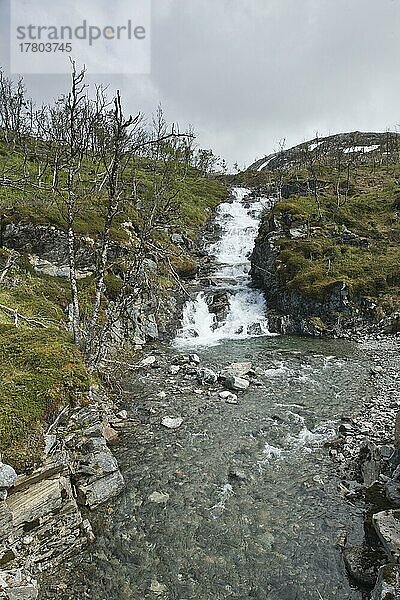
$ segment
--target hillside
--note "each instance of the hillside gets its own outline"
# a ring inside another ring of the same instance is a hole
[[[68,313],[71,301],[65,211],[63,204],[52,198],[46,185],[37,186],[41,165],[40,153],[30,155],[26,161],[26,153],[20,146],[3,141],[0,147],[0,303],[0,452],[4,459],[20,471],[32,468],[40,459],[43,447],[43,434],[58,412],[67,403],[80,403],[85,400],[92,378],[88,374],[81,352],[74,344],[68,329]],[[195,241],[212,210],[227,195],[223,184],[205,176],[193,166],[174,178],[175,193],[172,218],[153,230],[143,257],[143,272],[140,292],[133,296],[133,309],[129,308],[114,328],[114,344],[119,347],[129,338],[134,345],[163,336],[170,327],[181,294],[177,277],[191,277],[196,271]],[[143,225],[153,207],[154,187],[154,165],[142,158],[137,158],[132,165],[132,177],[139,192],[141,204],[128,202],[116,217],[112,231],[111,261],[105,277],[104,310],[116,300],[123,286],[129,257],[134,254]],[[78,284],[84,318],[89,315],[95,291],[96,260],[104,224],[105,202],[100,197],[93,203],[88,165],[84,171],[88,193],[81,199],[75,224],[77,251]],[[30,174],[22,186],[15,183],[24,169]],[[5,184],[13,175],[14,183]]]
[[[368,326],[380,325],[385,331],[397,331],[399,324],[397,314],[400,308],[400,177],[399,151],[400,136],[396,134],[362,133],[350,133],[312,140],[296,147],[258,161],[243,175],[245,179],[258,178],[258,185],[278,198],[273,208],[264,215],[252,258],[252,274],[254,282],[266,291],[272,329],[284,332],[339,335]]]

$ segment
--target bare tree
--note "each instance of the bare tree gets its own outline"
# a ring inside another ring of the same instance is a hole
[[[75,61],[71,61],[71,85],[68,95],[60,99],[55,106],[48,110],[47,130],[43,133],[50,152],[50,167],[52,171],[52,179],[51,188],[65,218],[68,244],[69,275],[71,292],[71,299],[70,322],[75,342],[79,345],[82,340],[82,328],[77,277],[76,250],[76,236],[75,229],[77,212],[79,208],[79,200],[89,193],[89,181],[84,177],[85,161],[90,157],[91,143],[94,128],[102,109],[102,105],[97,102],[90,101],[87,94],[87,86],[85,82],[85,68],[78,71]]]
[[[133,117],[124,118],[119,90],[114,99],[114,109],[107,120],[110,127],[105,127],[105,132],[110,133],[109,139],[102,135],[103,145],[99,148],[102,164],[105,170],[104,185],[107,191],[107,210],[104,222],[100,252],[96,272],[96,288],[92,314],[88,330],[94,330],[98,322],[101,305],[101,298],[104,291],[104,282],[108,259],[108,254],[110,243],[110,234],[114,219],[118,213],[126,189],[124,179],[124,173],[131,157],[131,146],[133,130],[138,127],[141,117],[140,113]]]

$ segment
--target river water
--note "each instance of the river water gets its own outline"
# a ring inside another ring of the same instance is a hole
[[[217,257],[210,287],[186,305],[181,331],[173,345],[152,349],[158,358],[157,367],[126,372],[121,381],[124,406],[138,424],[128,429],[115,450],[127,483],[125,493],[92,517],[97,541],[46,583],[43,598],[117,600],[157,598],[179,600],[255,599],[260,600],[360,600],[360,592],[350,587],[335,540],[346,528],[357,538],[361,521],[358,507],[346,504],[337,491],[338,481],[325,445],[333,436],[340,416],[357,412],[361,399],[371,394],[368,382],[369,357],[350,342],[287,338],[269,335],[263,295],[249,287],[249,257],[260,213],[267,200],[247,201],[245,192],[236,189],[234,201],[221,207],[217,216],[222,238],[209,251]],[[182,356],[196,351],[203,366],[218,371],[235,362],[251,361],[254,371],[249,389],[239,394],[237,405],[228,404],[220,398],[221,384],[201,384],[190,367],[182,366],[178,374],[170,374],[170,364],[184,362]],[[229,312],[225,323],[217,322],[206,299],[222,289],[228,292]],[[181,417],[184,423],[174,431],[160,425],[164,416]]]

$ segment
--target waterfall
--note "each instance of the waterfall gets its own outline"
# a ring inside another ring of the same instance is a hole
[[[261,214],[264,208],[271,205],[272,200],[265,198],[253,199],[249,197],[250,190],[243,188],[233,188],[233,201],[223,203],[219,206],[216,217],[216,223],[221,231],[220,239],[209,247],[208,252],[214,260],[214,269],[211,275],[213,285],[197,294],[196,298],[187,302],[184,308],[181,328],[175,341],[177,345],[212,345],[227,339],[241,339],[249,337],[269,335],[265,300],[262,292],[251,287],[250,268],[250,257],[258,230]],[[218,319],[212,307],[214,298],[222,295],[227,305],[224,317]]]

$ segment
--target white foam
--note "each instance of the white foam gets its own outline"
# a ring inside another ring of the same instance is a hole
[[[270,378],[279,377],[288,373],[289,370],[282,362],[279,367],[267,369],[264,372],[265,375]]]
[[[269,461],[272,459],[277,459],[281,458],[283,452],[282,448],[279,448],[275,446],[271,445],[267,442],[266,441],[264,448],[263,453],[265,456],[265,461]]]
[[[304,425],[296,437],[290,435],[290,442],[293,450],[301,450],[310,454],[315,449],[320,448],[326,442],[331,439],[337,434],[331,423],[326,425],[321,425],[312,431],[311,431]]]
[[[225,501],[235,494],[232,485],[228,483],[226,483],[220,490],[218,493],[219,501],[214,505],[207,510],[211,511],[216,509],[225,510],[226,510],[226,506]]]

